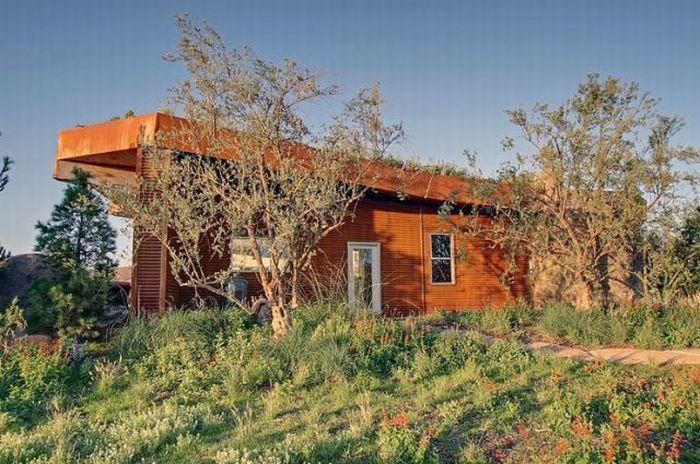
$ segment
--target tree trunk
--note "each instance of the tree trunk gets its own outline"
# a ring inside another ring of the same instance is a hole
[[[591,278],[590,276],[583,275],[579,277],[583,287],[583,292],[579,301],[579,306],[583,309],[601,308],[606,306],[608,302],[608,296],[609,290],[606,284],[595,278]]]
[[[289,311],[283,304],[271,304],[271,309],[272,319],[271,323],[273,332],[275,338],[280,338],[286,335],[291,328],[292,323]]]
[[[291,277],[291,309],[295,309],[299,306],[298,287],[298,280],[299,276],[296,266],[292,266]]]

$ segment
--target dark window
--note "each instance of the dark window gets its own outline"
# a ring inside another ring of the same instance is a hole
[[[431,282],[437,284],[450,283],[454,283],[453,270],[453,256],[452,235],[448,234],[430,234],[431,248]]]

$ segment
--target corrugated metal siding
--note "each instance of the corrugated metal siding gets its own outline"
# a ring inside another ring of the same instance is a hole
[[[308,273],[337,280],[346,278],[347,242],[379,242],[381,247],[382,307],[390,313],[427,312],[439,309],[456,310],[498,306],[529,296],[526,278],[527,260],[524,256],[517,261],[520,269],[513,279],[513,284],[509,289],[503,286],[501,279],[506,263],[503,254],[484,241],[455,236],[455,253],[464,248],[464,259],[455,258],[455,283],[451,285],[435,285],[430,282],[430,248],[429,237],[431,233],[450,233],[449,226],[437,215],[437,206],[406,204],[393,201],[364,200],[356,209],[354,217],[338,230],[331,233],[321,241],[318,252],[312,261],[312,269]],[[147,287],[140,286],[141,299],[150,305],[153,300],[152,293],[157,291],[152,264],[160,257],[154,247],[138,251],[138,259]],[[166,280],[167,285],[166,294],[171,304],[180,305],[186,304],[195,296],[192,288],[179,288],[171,275]],[[213,272],[227,266],[225,258],[209,256],[205,261],[205,271]],[[256,275],[246,274],[249,284],[249,296],[261,295],[262,291]],[[481,218],[486,225],[491,219]],[[143,261],[148,262],[144,271]]]
[[[167,292],[170,297],[169,304],[179,306],[189,304],[195,296],[195,289],[191,287],[179,287],[172,274],[168,268],[167,273],[169,277],[167,280]],[[211,252],[211,248],[207,241],[203,241],[200,246],[202,251],[203,256],[202,265],[205,273],[209,275],[219,271],[228,267],[228,258],[224,256],[216,256]],[[255,299],[262,294],[262,289],[256,274],[252,273],[243,273],[243,277],[248,281],[248,297]],[[205,290],[198,290],[199,297],[220,301],[221,297]]]
[[[347,223],[338,231],[325,238],[320,245],[322,252],[313,264],[315,268],[345,268],[347,242],[354,241],[380,242],[381,247],[382,307],[391,313],[428,312],[439,309],[456,310],[499,306],[528,296],[526,277],[527,259],[523,258],[517,260],[520,270],[514,277],[514,285],[509,289],[503,286],[501,279],[506,263],[503,253],[492,248],[488,242],[455,235],[455,253],[461,249],[465,251],[463,258],[455,258],[455,284],[435,285],[430,282],[430,233],[450,233],[450,227],[437,215],[437,206],[431,205],[422,206],[380,201],[364,201],[358,207],[355,219]],[[485,217],[481,221],[487,224],[490,219]]]
[[[164,309],[165,304],[162,291],[162,268],[164,252],[163,246],[158,239],[151,235],[134,232],[134,244],[133,261],[134,269],[132,287],[132,305],[136,308],[150,313]],[[143,150],[139,148],[136,155],[136,175],[147,179],[155,176],[156,172],[152,165],[144,155]],[[142,201],[151,201],[155,195],[152,191],[142,190],[140,193]]]

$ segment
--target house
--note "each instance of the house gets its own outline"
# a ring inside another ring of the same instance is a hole
[[[528,297],[529,289],[526,281],[527,257],[518,259],[516,274],[512,275],[508,286],[504,285],[503,278],[507,263],[503,253],[484,242],[453,233],[450,226],[438,216],[438,207],[455,192],[466,192],[464,178],[438,175],[418,170],[402,170],[388,164],[375,166],[377,174],[371,190],[355,209],[355,214],[339,229],[324,237],[309,272],[342,282],[350,301],[377,311],[393,313],[421,313],[440,309],[453,310],[498,306]],[[59,180],[70,180],[73,168],[78,167],[91,173],[95,183],[112,181],[135,182],[138,176],[148,175],[139,141],[187,121],[158,112],[104,123],[64,130],[59,133],[53,176]],[[168,257],[164,247],[156,240],[143,240],[134,251],[131,287],[132,306],[150,312],[161,311],[169,305],[184,305],[193,298],[193,289],[178,287],[170,274]],[[243,273],[248,282],[248,294],[253,296],[262,293],[255,273]],[[222,267],[221,261],[213,258],[206,262],[212,272]],[[469,204],[470,199],[461,193],[456,198],[457,203]],[[491,217],[483,216],[478,219],[487,224]]]

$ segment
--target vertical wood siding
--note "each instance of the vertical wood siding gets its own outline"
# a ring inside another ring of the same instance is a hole
[[[335,281],[335,286],[345,290],[345,283],[337,284],[337,280],[346,278],[347,242],[377,242],[381,244],[382,308],[389,314],[428,312],[440,309],[457,310],[499,306],[529,296],[526,277],[527,269],[527,257],[517,259],[518,269],[509,288],[502,285],[502,275],[506,267],[506,260],[501,252],[492,248],[486,241],[455,235],[455,283],[448,285],[433,285],[430,280],[430,233],[450,233],[450,229],[437,214],[437,206],[408,204],[392,200],[365,200],[358,205],[352,218],[340,229],[331,233],[321,241],[318,251],[312,261],[312,269],[306,272],[317,277],[329,276]],[[151,310],[153,301],[157,301],[157,277],[152,277],[154,273],[166,272],[170,275],[169,269],[152,269],[161,257],[154,248],[139,248],[134,259],[141,270],[137,272],[141,302],[141,306]],[[192,288],[179,288],[171,275],[165,280],[168,303],[176,305],[186,304],[195,296]],[[227,266],[227,258],[213,257],[205,251],[205,270],[213,272]],[[249,284],[248,295],[252,297],[263,294],[255,274],[246,274]],[[464,251],[464,257],[458,257],[460,249]]]

